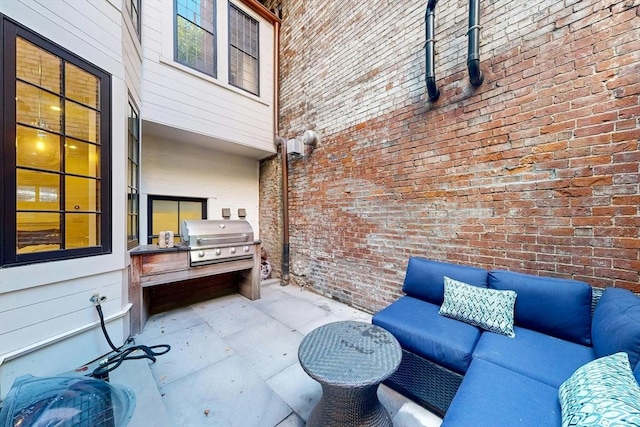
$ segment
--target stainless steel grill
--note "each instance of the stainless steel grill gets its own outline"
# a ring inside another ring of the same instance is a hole
[[[247,221],[241,220],[186,220],[182,222],[181,233],[181,240],[188,245],[190,251],[189,258],[191,267],[242,259],[252,259],[255,255],[254,234],[251,226]]]

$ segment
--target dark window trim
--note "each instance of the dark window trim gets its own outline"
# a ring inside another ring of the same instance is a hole
[[[141,40],[141,14],[142,0],[125,0],[129,5],[128,10],[128,14],[134,25],[139,41]],[[136,13],[136,18],[135,23],[132,14],[135,9]]]
[[[211,33],[213,36],[213,73],[211,74],[197,68],[193,67],[178,60],[178,44],[177,23],[178,11],[177,0],[173,0],[173,53],[173,60],[178,63],[195,71],[214,78],[217,78],[217,73],[218,59],[217,61],[218,51],[217,47],[218,39],[217,34],[218,30],[217,21],[217,5],[216,0],[213,0],[213,33]],[[190,22],[193,21],[186,19]],[[208,31],[203,29],[203,31]]]
[[[135,110],[137,117],[138,126],[137,127],[138,134],[137,135],[137,171],[136,176],[137,180],[135,189],[137,192],[137,204],[138,202],[137,211],[137,235],[135,239],[131,240],[129,238],[128,220],[126,226],[127,249],[128,250],[140,245],[140,171],[141,149],[140,138],[141,140],[141,124],[140,109],[129,92],[128,99],[128,104],[129,108]],[[130,161],[129,154],[129,137],[127,139],[127,152],[128,162]],[[129,112],[127,115],[127,135],[129,136]],[[129,197],[129,190],[130,182],[127,182],[127,197]],[[127,216],[132,215],[128,208],[128,202],[127,204]],[[127,168],[130,166],[127,163]]]
[[[0,14],[2,34],[2,56],[4,60],[1,68],[4,115],[0,120],[4,122],[2,132],[4,139],[0,170],[3,181],[2,201],[4,205],[4,211],[2,215],[2,244],[0,248],[1,267],[5,267],[107,254],[112,251],[111,200],[112,189],[111,170],[111,114],[112,108],[111,75],[103,70],[37,33]],[[16,94],[16,52],[15,41],[18,36],[80,68],[100,78],[101,144],[100,196],[101,200],[100,213],[100,244],[92,247],[59,250],[26,254],[18,254],[16,248],[16,202],[15,198],[16,176],[15,148],[16,128],[15,100]],[[14,189],[10,193],[7,189]]]
[[[207,219],[207,198],[185,197],[174,196],[154,195],[148,195],[147,202],[147,244],[152,244],[152,239],[159,237],[152,234],[153,227],[152,214],[153,214],[152,207],[154,201],[198,202],[201,203],[202,209],[201,211],[202,219]]]
[[[0,201],[3,207],[0,211],[0,242],[6,242],[8,238],[6,231],[7,230],[5,216],[6,205],[4,204],[5,196],[5,189],[8,178],[8,172],[4,163],[4,159],[6,159],[5,150],[5,146],[8,142],[4,127],[5,116],[0,113],[0,134],[3,138],[4,142],[0,144],[0,178],[3,183],[0,187]],[[4,96],[4,67],[0,67],[0,102],[2,102],[2,107],[0,110],[6,115],[8,110],[8,106],[14,103]],[[0,57],[4,62],[4,38],[6,37],[4,25],[5,19],[4,15],[0,13],[0,33],[2,36],[2,42],[0,42]],[[5,264],[4,245],[0,243],[0,267]],[[13,114],[15,119],[15,111]]]
[[[260,97],[260,63],[261,63],[259,54],[260,40],[260,22],[247,13],[229,0],[228,7],[227,18],[228,24],[227,28],[228,34],[228,76],[231,75],[231,22],[230,15],[231,17],[231,8],[233,8],[240,13],[253,21],[257,24],[257,29],[258,57],[256,59],[258,64],[257,75],[257,92],[252,91],[239,85],[231,83],[230,78],[228,79],[230,85],[251,94]]]

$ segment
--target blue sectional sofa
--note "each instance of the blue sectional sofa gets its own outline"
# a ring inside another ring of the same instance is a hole
[[[623,409],[625,425],[640,425],[640,393],[640,355],[640,298],[628,290],[614,288],[599,290],[579,281],[536,276],[499,270],[489,271],[478,268],[412,257],[408,263],[403,289],[405,295],[373,316],[372,322],[390,331],[399,341],[404,352],[400,368],[384,383],[443,416],[443,426],[474,426],[557,426],[566,425],[570,404],[577,402],[575,387],[586,387],[579,375],[595,376],[599,365],[622,364],[625,353],[628,361],[621,372],[627,382],[623,394],[630,393],[629,402]],[[470,301],[481,302],[479,310]],[[499,307],[496,312],[486,301]],[[574,420],[580,420],[580,414],[574,415]],[[588,407],[581,404],[577,411]]]

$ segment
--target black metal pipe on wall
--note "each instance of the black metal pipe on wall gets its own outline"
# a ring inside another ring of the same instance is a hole
[[[468,54],[467,65],[471,84],[476,87],[482,84],[484,77],[480,67],[479,42],[480,35],[479,14],[480,5],[479,4],[479,0],[470,0],[469,5]]]
[[[438,0],[429,0],[425,15],[425,30],[426,40],[425,44],[426,68],[426,74],[425,78],[429,100],[433,102],[437,101],[440,95],[440,91],[437,87],[435,73],[435,42],[434,37],[435,15],[435,7]]]

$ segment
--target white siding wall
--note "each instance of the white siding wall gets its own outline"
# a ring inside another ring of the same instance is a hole
[[[143,140],[142,149],[143,167],[141,191],[145,195],[164,195],[207,198],[208,219],[222,219],[221,208],[231,208],[232,219],[237,219],[237,208],[245,208],[247,212],[247,220],[251,223],[255,235],[259,236],[258,221],[258,205],[259,163],[255,160],[215,151],[195,145],[183,144],[173,141],[147,137]],[[146,231],[146,223],[142,228]]]
[[[274,132],[273,121],[274,65],[273,61],[274,29],[272,24],[266,21],[239,2],[234,3],[259,22],[260,60],[260,97],[255,96],[228,84],[228,0],[217,0],[217,78],[212,78],[173,61],[174,30],[173,1],[163,1],[145,2],[143,10],[144,18],[143,40],[144,62],[142,119],[164,125],[263,150],[272,153],[276,151],[273,145]]]
[[[141,105],[142,77],[142,60],[143,56],[141,43],[125,7],[122,5],[122,39],[123,43],[122,48],[123,59],[125,70],[125,81],[128,91],[140,110]]]
[[[273,140],[274,27],[241,4],[236,4],[260,22],[260,98],[227,85],[227,0],[218,0],[219,34],[218,79],[207,78],[172,61],[172,0],[144,1],[142,9],[142,44],[138,41],[121,0],[76,1],[72,0],[0,0],[0,12],[104,70],[112,76],[112,253],[107,255],[0,269],[0,399],[5,397],[16,377],[26,374],[53,375],[69,371],[106,353],[108,346],[99,327],[97,314],[89,299],[95,292],[108,297],[103,307],[110,336],[117,346],[129,336],[128,272],[129,256],[126,246],[126,191],[128,94],[137,102],[143,119],[181,130],[187,130],[214,140],[229,141],[267,154],[275,152]],[[222,208],[231,208],[235,219],[238,208],[244,208],[258,237],[258,160],[217,151],[214,146],[206,147],[142,135],[141,242],[145,242],[146,194],[181,195],[208,198],[209,218],[220,218]]]
[[[104,70],[112,75],[112,102],[113,204],[112,208],[113,252],[107,255],[0,269],[0,398],[4,398],[16,377],[29,373],[35,375],[53,375],[73,369],[107,352],[108,346],[99,327],[97,314],[89,299],[95,292],[107,296],[107,302],[103,306],[112,340],[117,344],[122,343],[129,333],[127,313],[129,306],[123,292],[127,287],[127,256],[124,229],[125,190],[124,183],[126,159],[126,120],[127,90],[123,62],[123,50],[127,44],[123,41],[121,0],[79,1],[43,0],[37,1],[0,1],[0,12]],[[126,79],[131,82],[137,80],[134,76]]]

